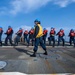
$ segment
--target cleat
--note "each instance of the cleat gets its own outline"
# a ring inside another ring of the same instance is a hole
[[[42,54],[47,55],[49,54],[46,52]]]
[[[34,54],[32,55],[29,56],[31,57],[36,57],[36,55]]]

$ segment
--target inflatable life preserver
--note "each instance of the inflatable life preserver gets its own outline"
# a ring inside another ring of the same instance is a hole
[[[48,30],[44,30],[43,33],[44,35],[47,34]]]
[[[58,34],[59,36],[63,36],[64,34],[64,30],[60,31]]]
[[[10,34],[12,32],[12,28],[10,28],[7,30],[7,34]]]

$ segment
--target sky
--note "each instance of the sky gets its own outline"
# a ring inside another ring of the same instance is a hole
[[[14,34],[21,26],[24,30],[26,29],[30,30],[31,27],[34,27],[34,20],[37,19],[41,21],[41,24],[43,28],[47,28],[49,31],[51,27],[54,27],[56,29],[57,33],[61,27],[62,28],[65,30],[65,34],[68,35],[70,29],[75,29],[75,0],[0,0],[0,25],[3,29],[5,33],[9,25],[12,26],[12,27],[14,31]]]

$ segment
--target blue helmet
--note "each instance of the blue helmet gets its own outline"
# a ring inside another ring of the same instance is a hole
[[[42,29],[45,30],[46,30],[46,28]]]
[[[62,28],[59,30],[64,30]]]
[[[74,31],[74,29],[71,29],[71,31]]]
[[[22,30],[22,28],[19,28],[19,30]]]
[[[11,26],[8,26],[8,28],[11,28]]]
[[[39,22],[39,20],[37,19],[33,22]]]
[[[0,28],[2,28],[1,26]]]
[[[54,29],[52,26],[51,29]]]

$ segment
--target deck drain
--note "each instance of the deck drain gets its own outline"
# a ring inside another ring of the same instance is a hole
[[[0,61],[0,69],[3,69],[7,64],[5,61]]]

